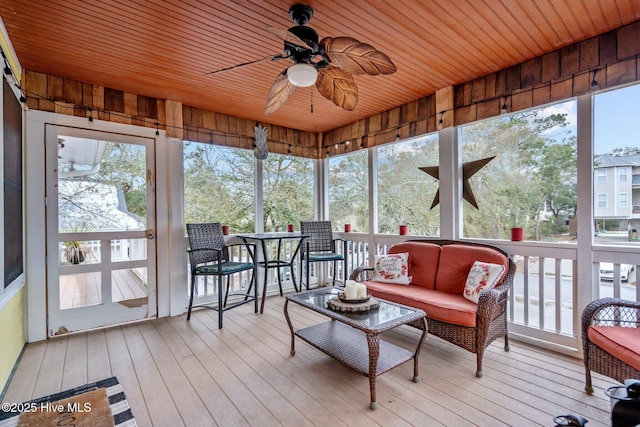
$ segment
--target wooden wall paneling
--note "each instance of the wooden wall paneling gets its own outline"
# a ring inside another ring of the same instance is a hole
[[[436,109],[437,119],[439,121],[441,112],[445,112],[442,117],[443,123],[443,127],[449,127],[455,125],[454,118],[454,90],[453,86],[447,86],[436,91],[435,98]]]
[[[511,109],[509,109],[509,112],[519,111],[533,107],[533,92],[532,88],[515,93],[511,95]]]
[[[238,134],[237,123],[237,118],[238,117],[234,116],[227,115],[227,119],[229,126],[227,132],[231,133],[232,134]]]
[[[586,73],[582,73],[575,76],[573,80],[573,95],[578,96],[587,93],[591,90],[591,83],[593,74],[591,71]]]
[[[41,110],[49,112],[54,112],[55,110],[55,102],[47,99],[40,99],[38,105]]]
[[[202,119],[203,127],[208,128],[206,129],[214,130],[215,128],[215,113],[209,110],[203,110],[202,113]]]
[[[636,81],[636,67],[637,59],[634,58],[609,65],[606,70],[606,77],[607,87],[617,86]]]
[[[471,81],[463,84],[463,105],[470,105],[473,101],[472,102],[473,88],[473,82]]]
[[[427,96],[427,97],[420,98],[418,101],[418,118],[420,119],[424,119],[430,116],[431,114],[431,102],[432,98],[431,96]]]
[[[617,30],[617,59],[625,59],[636,55],[640,55],[640,22],[636,22],[636,23],[623,27]]]
[[[416,122],[415,131],[417,135],[421,135],[429,133],[428,132],[428,118],[424,118]]]
[[[407,115],[406,119],[408,123],[410,123],[415,122],[418,118],[418,106],[419,108],[418,100],[410,101],[407,105]]]
[[[579,67],[580,71],[583,71],[592,69],[600,64],[599,59],[599,37],[594,37],[584,41],[580,43],[580,54]]]
[[[48,94],[47,93],[47,76],[44,74],[26,70],[24,74],[23,81],[24,79],[23,86],[27,91],[26,95],[28,96],[33,95],[39,97],[46,98]]]
[[[525,62],[521,66],[521,87],[525,88],[541,83],[542,79],[542,62],[540,57],[537,57]]]
[[[507,92],[507,70],[505,69],[506,70],[501,70],[495,73],[496,77],[495,90],[495,95],[498,96],[503,96],[508,93]]]
[[[455,123],[455,125],[460,125],[473,122],[477,119],[477,104],[473,104],[468,106],[462,107],[455,110],[453,115],[450,111],[449,116],[454,115]]]
[[[113,122],[125,124],[132,124],[132,120],[131,117],[118,112],[111,112],[110,114],[110,118],[109,120]]]
[[[478,103],[476,112],[477,116],[477,120],[481,120],[495,116],[500,113],[502,105],[502,100],[498,98],[499,99],[493,99]]]
[[[104,108],[111,112],[115,112],[124,113],[124,92],[110,88],[104,88]]]
[[[136,95],[136,108],[137,114],[135,115],[142,117],[149,117],[149,110],[147,102],[147,97],[146,97],[142,95]]]
[[[389,109],[388,122],[389,126],[398,126],[400,123],[400,107],[396,107],[390,110]]]
[[[82,83],[82,104],[86,107],[96,108],[93,105],[93,85],[88,83]]]
[[[226,133],[230,131],[229,130],[228,116],[225,114],[215,112],[216,122],[216,130]]]
[[[191,111],[190,124],[195,127],[202,128],[204,127],[202,113],[202,109],[198,108],[191,108]]]
[[[124,114],[134,116],[138,114],[138,107],[137,103],[138,99],[137,95],[135,94],[124,92]]]
[[[50,76],[50,74],[47,78],[47,96],[46,94],[47,99],[54,101],[59,101],[63,100],[63,79],[60,77]]]
[[[380,114],[380,127],[381,129],[385,129],[389,128],[389,111],[385,111]]]
[[[551,93],[550,84],[546,84],[533,88],[533,105],[542,105],[551,102]]]
[[[572,79],[565,79],[561,80],[551,83],[551,101],[559,101],[565,99],[572,98],[572,89],[573,83]]]
[[[613,63],[617,58],[617,32],[613,31],[601,35],[598,37],[599,41],[599,64],[602,65]]]
[[[518,64],[511,67],[507,68],[506,73],[506,92],[510,93],[521,88],[521,66],[522,65]]]
[[[93,107],[101,111],[105,109],[104,87],[94,85],[93,88],[92,92],[93,96],[92,95],[93,101]]]
[[[407,108],[408,108],[407,104],[404,104],[399,107],[399,124],[401,125],[407,123],[407,115],[408,113]],[[370,128],[370,132],[376,132],[382,129],[384,129],[381,125],[378,129],[374,130]]]
[[[541,57],[541,82],[549,82],[558,79],[560,76],[560,51],[555,51],[550,53],[546,54]]]
[[[456,85],[454,89],[454,108],[458,108],[463,106],[465,105],[464,94],[464,85],[462,84],[460,85]],[[439,111],[435,111],[434,114],[440,113],[439,112]]]
[[[473,80],[472,87],[472,102],[478,102],[483,101],[486,97],[486,81],[485,76],[477,79]]]
[[[368,118],[369,126],[368,133],[373,133],[377,132],[381,130],[381,118],[379,114],[375,115]]]
[[[485,93],[486,99],[491,99],[496,97],[496,74],[494,73],[488,74],[490,75],[485,76]]]
[[[63,82],[63,93],[62,97],[65,102],[74,104],[78,105],[82,105],[83,101],[82,83],[74,80],[64,79]]]
[[[158,99],[157,102],[157,119],[156,123],[158,123],[158,127],[159,129],[163,129],[167,130],[165,124],[167,123],[166,114],[166,100],[162,99]]]
[[[579,70],[579,44],[575,44],[562,48],[560,52],[560,67],[561,77],[569,77],[578,72]]]
[[[166,131],[167,137],[177,138],[184,139],[183,124],[183,117],[182,115],[183,111],[181,102],[172,100],[165,100],[165,114],[166,114],[164,123],[166,123]]]

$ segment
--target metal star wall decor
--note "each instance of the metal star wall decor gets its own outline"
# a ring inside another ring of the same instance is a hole
[[[496,157],[495,156],[466,163],[464,163],[462,167],[463,177],[463,199],[467,201],[477,209],[479,209],[474,195],[469,183],[469,179],[494,158]],[[438,180],[439,180],[439,166],[432,166],[428,167],[420,167],[419,169]],[[432,209],[439,204],[439,188],[435,196],[430,209]]]

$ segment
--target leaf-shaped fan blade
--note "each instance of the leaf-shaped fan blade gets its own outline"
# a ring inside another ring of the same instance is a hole
[[[313,47],[309,45],[300,38],[287,30],[272,27],[268,27],[267,31],[273,35],[291,44],[307,49],[312,49]]]
[[[210,72],[204,74],[207,75],[211,75],[221,73],[228,71],[233,70],[257,63],[267,61],[274,61],[278,59],[282,59],[282,55],[271,55],[266,57],[244,63],[239,64],[229,67],[217,70]]]
[[[358,103],[358,90],[352,75],[345,71],[337,67],[329,66],[320,70],[316,82],[316,87],[321,95],[330,100],[336,105],[348,111],[353,111]]]
[[[288,81],[287,70],[285,70],[277,77],[269,92],[264,114],[267,115],[279,109],[295,90],[295,86]]]
[[[395,73],[396,67],[388,56],[366,43],[362,43],[357,40],[350,37],[326,37],[321,40],[320,44],[325,46],[326,52],[332,63],[346,71],[353,74],[366,74],[370,75],[387,74]]]

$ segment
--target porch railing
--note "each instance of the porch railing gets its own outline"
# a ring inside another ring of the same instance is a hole
[[[577,246],[573,244],[565,244],[523,241],[525,242],[468,240],[497,246],[510,254],[517,267],[513,290],[510,294],[508,318],[510,332],[527,338],[567,348],[569,352],[580,347],[580,314],[577,302],[579,293],[587,293],[594,298],[611,296],[640,301],[640,289],[635,285],[639,259],[637,252],[623,247],[594,247],[592,252],[591,281],[587,283],[578,283]],[[360,265],[370,265],[375,254],[386,253],[390,246],[405,240],[423,238],[419,236],[407,236],[335,232],[334,236],[344,239],[347,256],[347,274]],[[324,265],[311,265],[312,284],[329,283],[333,274],[342,277],[342,264],[338,263],[338,272],[331,271],[331,262]],[[215,281],[202,278],[197,290],[196,300],[211,300],[216,291]],[[282,283],[284,292],[294,291],[291,273],[299,277],[299,263],[295,262],[292,271],[283,271]],[[240,276],[231,276],[231,291],[245,290],[250,276],[246,273]],[[267,295],[278,293],[277,269],[270,269],[267,284]],[[292,257],[295,245],[283,243],[284,257]],[[613,274],[601,273],[601,263],[612,263]],[[233,254],[234,259],[247,261],[248,255],[245,250]],[[275,243],[266,250],[276,251]],[[259,275],[264,273],[258,268]],[[623,275],[630,268],[629,274]]]

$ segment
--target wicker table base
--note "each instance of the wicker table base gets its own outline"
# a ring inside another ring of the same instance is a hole
[[[424,311],[378,299],[379,309],[360,312],[343,312],[334,310],[328,307],[330,300],[336,296],[337,288],[321,288],[305,292],[286,296],[284,311],[285,317],[291,332],[291,356],[295,355],[295,336],[300,338],[340,363],[369,378],[371,400],[369,405],[370,409],[376,409],[376,377],[393,368],[412,359],[414,360],[414,382],[419,382],[418,363],[419,353],[427,333],[427,323]],[[423,331],[415,352],[410,351],[380,339],[380,333],[402,325],[423,322]],[[331,321],[295,330],[289,317],[288,306],[290,301],[330,317]]]

